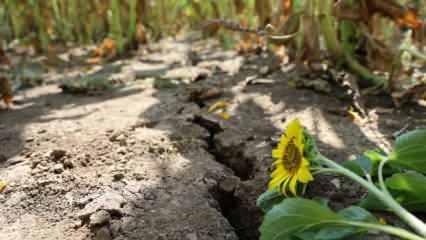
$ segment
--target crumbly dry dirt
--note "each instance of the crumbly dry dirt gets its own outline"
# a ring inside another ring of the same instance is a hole
[[[231,51],[220,50],[215,43],[206,41],[190,43],[169,40],[161,42],[124,60],[116,61],[122,68],[115,76],[122,85],[111,90],[77,95],[61,91],[54,77],[46,74],[47,84],[17,93],[14,109],[0,111],[0,179],[9,183],[0,196],[0,240],[51,240],[55,239],[78,240],[89,239],[104,240],[159,239],[196,240],[258,240],[258,229],[262,214],[255,206],[256,197],[265,190],[272,160],[271,152],[286,122],[297,117],[314,134],[323,153],[333,159],[344,160],[366,149],[390,146],[394,135],[400,131],[425,125],[426,110],[414,107],[394,109],[389,99],[366,99],[370,117],[364,122],[359,123],[348,117],[345,109],[351,104],[333,93],[343,89],[333,89],[329,95],[308,89],[295,89],[293,82],[299,75],[288,66],[280,66],[274,57],[266,53],[241,56]],[[356,201],[364,192],[344,179],[333,177],[320,177],[308,188],[308,194],[328,198],[334,208],[341,208]],[[226,120],[216,113],[207,111],[217,101],[226,101],[230,119]],[[80,71],[81,67],[71,67],[66,71],[54,73],[57,78]],[[322,79],[320,74],[308,77]]]

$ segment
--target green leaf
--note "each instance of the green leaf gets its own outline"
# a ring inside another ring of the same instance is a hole
[[[370,174],[371,176],[372,170],[372,163],[370,159],[364,155],[360,155],[362,156],[358,156],[355,160],[349,160],[342,163],[343,166],[348,169],[360,176],[365,176],[365,174]]]
[[[260,228],[261,236],[260,240],[283,239],[290,239],[295,233],[299,233],[314,227],[327,226],[335,224],[343,218],[328,208],[314,201],[300,198],[289,198],[284,200],[279,204],[275,205],[270,211],[268,211]]]
[[[326,207],[330,206],[329,205],[329,199],[321,197],[314,197],[311,199],[318,203]]]
[[[364,155],[368,158],[374,163],[377,164],[381,161],[385,159],[385,152],[382,152],[384,151],[380,149],[376,149],[374,150],[369,150],[364,152]]]
[[[372,176],[376,176],[379,163],[383,160],[385,159],[385,157],[384,153],[379,150],[370,150],[365,152],[354,160],[349,160],[342,163],[343,166],[348,169],[352,171],[358,175],[364,177],[366,172],[368,175]],[[385,172],[390,172],[394,173],[395,172],[391,169],[387,168],[386,167]]]
[[[310,240],[315,239],[315,235],[317,234],[316,232],[306,231],[304,232],[295,234],[293,238],[290,240]]]
[[[417,173],[398,173],[387,179],[386,178],[385,184],[392,196],[404,207],[411,211],[416,212],[426,212],[426,178],[424,175]],[[380,201],[369,193],[365,199],[361,201],[360,206],[364,207],[371,210],[388,210]]]
[[[370,174],[373,177],[377,176],[378,170],[379,165],[381,161],[385,160],[387,158],[386,153],[379,149],[375,150],[371,150],[364,152],[364,156],[371,160],[372,168]],[[397,173],[401,172],[401,168],[393,166],[389,164],[384,166],[383,171],[383,175],[384,177],[388,177],[396,173]]]
[[[351,227],[344,228],[340,227],[327,227],[322,229],[316,234],[315,235],[314,240],[341,240],[353,235],[357,228]]]
[[[288,198],[273,207],[266,215],[263,223],[260,229],[261,235],[261,240],[281,239],[286,240],[342,240],[351,237],[358,236],[366,233],[365,229],[354,227],[347,224],[350,222],[368,222],[376,223],[377,221],[373,215],[361,207],[352,206],[342,210],[338,213],[334,212],[327,207],[315,201],[301,198]]]
[[[373,195],[369,193],[365,198],[360,201],[359,206],[366,209],[371,210],[389,210],[382,202]]]
[[[314,239],[317,240],[334,240],[347,239],[347,237],[357,235],[364,234],[368,231],[354,227],[344,227],[346,228],[338,227],[327,227],[320,230],[316,235]],[[350,221],[373,222],[377,222],[376,218],[372,214],[366,210],[360,207],[355,206],[351,206],[338,212],[339,215],[346,220]]]
[[[344,219],[352,221],[372,222],[377,222],[377,219],[369,212],[363,208],[356,206],[351,206],[349,207],[344,209],[340,211],[339,212],[338,214],[342,216]]]
[[[326,206],[315,201],[298,198],[292,198],[286,199],[272,209],[265,217],[264,223],[261,227],[262,239],[278,239],[325,240],[340,240],[348,237],[365,233],[365,231],[351,226],[345,226],[344,221],[358,221],[377,222],[372,214],[361,208],[353,206],[345,209],[336,214]]]
[[[273,206],[279,203],[285,198],[281,192],[275,190],[273,191],[267,191],[262,194],[262,196],[261,194],[257,200],[257,206],[261,208],[264,212],[268,212]]]
[[[304,141],[305,145],[304,150],[304,156],[311,162],[313,166],[318,165],[320,165],[320,163],[316,162],[317,157],[319,154],[318,148],[317,148],[315,140],[310,134],[307,129],[304,128]]]
[[[389,159],[389,163],[403,168],[412,170],[417,171],[422,173],[426,173],[426,129],[420,129],[409,132],[398,137],[395,144],[394,151],[390,154]]]
[[[405,173],[401,174],[395,174],[390,178],[386,180],[386,185],[390,191],[397,201],[401,203],[405,207],[411,211],[426,212],[426,178],[424,175],[417,173]]]

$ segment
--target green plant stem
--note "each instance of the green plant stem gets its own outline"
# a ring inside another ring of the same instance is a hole
[[[379,165],[378,170],[379,185],[383,192],[389,196],[391,196],[391,195],[388,190],[385,184],[385,182],[383,176],[383,169],[385,164],[386,164],[388,160],[387,158],[383,160],[382,160]]]
[[[137,21],[137,0],[130,0],[129,9],[130,14],[129,21],[129,26],[127,38],[127,42],[133,44],[135,41],[135,36]]]
[[[116,41],[117,45],[117,49],[120,54],[122,54],[124,50],[124,45],[125,45],[123,37],[123,33],[121,24],[120,9],[120,4],[118,0],[112,0],[110,1],[111,9],[111,18],[110,20],[111,34],[114,40]]]
[[[342,49],[339,41],[337,35],[337,31],[335,25],[335,20],[333,14],[332,15],[333,3],[335,1],[326,0],[321,2],[321,3],[318,7],[319,15],[318,17],[320,24],[321,31],[324,37],[327,48],[333,55],[336,59],[340,59],[342,56]]]
[[[325,168],[311,168],[311,171],[312,169],[314,175],[323,174],[331,173],[334,174],[336,173],[336,170],[335,169]]]
[[[417,49],[418,48],[412,47],[401,47],[400,49],[401,51],[405,51],[420,59],[424,61],[426,61],[426,55]]]
[[[412,240],[425,240],[425,238],[421,237],[410,232],[404,229],[390,226],[377,224],[361,222],[350,221],[346,221],[345,224],[357,227],[361,227],[362,228],[378,230],[392,235],[397,236],[403,239]]]
[[[43,51],[47,51],[48,49],[49,41],[49,37],[45,29],[45,22],[41,9],[40,2],[33,0],[30,3],[34,13],[34,17],[37,29],[37,37],[38,37],[41,44],[41,47]]]
[[[350,69],[357,74],[363,78],[370,81],[376,86],[378,86],[382,87],[386,90],[388,88],[388,84],[386,80],[386,79],[380,77],[375,75],[368,70],[367,68],[362,65],[350,54],[346,52],[344,54],[346,62]]]
[[[388,207],[398,216],[403,220],[410,226],[418,233],[422,236],[426,238],[426,224],[419,219],[404,208],[400,205],[397,201],[387,194],[381,191],[374,185],[356,174],[348,169],[329,159],[319,154],[318,159],[319,161],[329,167],[336,170],[336,173],[339,173],[353,180],[358,183],[365,188],[372,194]]]

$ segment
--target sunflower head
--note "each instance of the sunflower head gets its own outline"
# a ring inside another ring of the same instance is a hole
[[[291,122],[289,124],[286,130],[282,136],[278,145],[273,151],[272,155],[275,160],[274,165],[275,169],[271,175],[271,179],[268,187],[269,191],[278,189],[286,196],[289,190],[293,195],[297,195],[297,183],[300,182],[305,184],[313,180],[313,177],[310,171],[310,162],[307,160],[305,148],[307,143],[305,136],[305,131],[297,118]],[[311,142],[307,144],[311,147]]]

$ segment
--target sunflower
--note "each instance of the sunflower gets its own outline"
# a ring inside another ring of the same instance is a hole
[[[274,163],[275,169],[271,175],[271,179],[269,183],[268,189],[271,190],[279,189],[284,195],[287,195],[288,188],[293,195],[297,195],[297,181],[305,184],[314,179],[310,171],[310,164],[304,155],[304,149],[305,145],[304,140],[304,130],[298,119],[294,119],[288,126],[285,132],[281,137],[280,142],[277,147],[277,148],[272,151],[272,155],[275,160]]]

